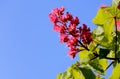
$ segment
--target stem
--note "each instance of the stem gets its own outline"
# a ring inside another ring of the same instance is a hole
[[[105,57],[105,59],[114,60],[119,60],[119,58],[113,58]]]
[[[105,59],[113,60],[116,61],[114,60],[120,61],[120,58],[115,58],[105,57]],[[95,57],[90,60],[92,60],[100,56],[98,55],[100,54],[94,53],[93,53]]]
[[[82,47],[83,47],[87,50],[89,51],[88,47],[87,47],[84,45],[79,41],[78,41]]]
[[[90,59],[90,61],[91,61],[97,58],[98,56],[93,57],[95,58]]]
[[[116,17],[114,17],[115,21],[115,29],[116,35],[115,39],[116,43],[115,44],[115,58],[117,58],[117,26],[116,21]]]
[[[114,62],[113,60],[104,71],[106,71]]]

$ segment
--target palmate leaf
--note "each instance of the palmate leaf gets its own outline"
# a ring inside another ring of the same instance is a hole
[[[76,67],[72,65],[71,67],[70,67],[63,73],[58,74],[57,78],[55,79],[85,79],[84,74],[83,76],[81,72],[78,67],[77,69]]]
[[[110,18],[112,19],[107,19],[105,24],[103,26],[104,32],[105,30],[104,34],[108,41],[108,43],[112,42],[113,38],[112,33],[114,28],[114,24],[115,24],[114,18]]]
[[[59,73],[56,78],[57,79],[61,79],[62,75],[62,73]]]
[[[99,26],[98,27],[94,29],[92,34],[97,35],[95,36],[99,36],[103,35],[104,31],[103,27]]]
[[[120,79],[120,64],[117,64],[115,68],[113,70],[112,75],[108,78],[111,79]]]
[[[95,57],[92,53],[86,50],[85,50],[83,51],[82,51],[79,53],[80,61],[81,64],[89,64],[95,72],[96,72],[100,74],[105,75],[105,71],[103,71],[107,68],[108,64],[108,61],[105,59],[99,59],[98,57],[95,59],[94,59]],[[109,50],[107,51],[106,49],[106,52],[109,52]],[[102,48],[101,51],[99,52],[102,52]],[[102,53],[101,55],[103,55]],[[92,58],[93,60],[91,60]],[[96,50],[97,52],[97,49]],[[98,51],[99,51],[99,50],[98,49]],[[101,58],[102,58],[102,57],[101,56]]]
[[[57,78],[55,79],[96,79],[96,77],[90,68],[86,67],[88,66],[80,67],[81,66],[77,67],[75,64],[70,67],[63,73],[58,74]]]
[[[96,77],[91,69],[87,67],[82,67],[80,68],[79,68],[84,76],[85,78],[86,79],[96,79]]]
[[[99,58],[95,59],[90,62],[89,61],[89,65],[94,69],[94,71],[100,74],[105,75],[105,71],[103,71],[107,68],[108,64],[107,60],[105,59],[97,59]]]
[[[112,37],[113,39],[112,35],[113,30],[114,31],[113,27],[114,28],[115,21],[114,20],[114,16],[116,15],[116,11],[114,7],[110,6],[111,7],[101,8],[99,9],[97,14],[93,20],[93,23],[97,25],[97,26],[101,26],[102,27],[104,31],[104,35],[106,39],[106,40],[108,43],[112,42]],[[109,29],[109,30],[108,31],[108,29]]]
[[[89,51],[85,50],[84,50],[79,53],[80,63],[85,63],[89,61],[89,57],[88,54],[89,56]],[[79,48],[82,49],[82,48],[83,47]]]
[[[95,24],[101,26],[104,24],[105,24],[106,20],[111,18],[113,16],[109,13],[105,11],[107,10],[104,8],[100,8],[97,13],[97,14],[93,20],[91,21]]]
[[[95,57],[93,53],[94,50],[98,51],[100,49],[96,49],[96,45],[97,46],[93,41],[92,44],[91,42],[88,48],[89,48],[89,51],[83,48],[84,47],[79,47],[81,48],[79,49],[83,51],[80,51],[79,55],[80,63],[83,64],[81,63],[86,64],[88,64],[89,61]]]

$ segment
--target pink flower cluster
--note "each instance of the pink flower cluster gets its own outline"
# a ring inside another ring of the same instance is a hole
[[[79,48],[79,47],[82,43],[83,48],[84,47],[86,46],[89,45],[92,40],[93,42],[92,36],[91,38],[90,28],[86,27],[88,26],[84,24],[80,27],[77,27],[80,22],[78,18],[79,17],[74,17],[68,12],[64,13],[66,14],[63,13],[65,9],[63,8],[65,7],[61,7],[61,8],[58,9],[58,8],[51,10],[53,11],[49,14],[50,20],[54,25],[54,31],[59,32],[60,36],[60,42],[62,43],[66,43],[66,44],[69,48],[68,55],[72,58],[74,58],[76,54],[80,51]],[[83,46],[84,44],[85,46]]]

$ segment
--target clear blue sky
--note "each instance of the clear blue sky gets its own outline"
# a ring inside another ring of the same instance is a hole
[[[73,60],[70,59],[67,55],[67,48],[64,44],[60,44],[59,42],[59,38],[57,33],[53,32],[52,28],[52,24],[49,22],[48,13],[54,8],[63,6],[67,9],[65,10],[71,12],[74,16],[78,16],[80,19],[81,23],[85,23],[93,29],[95,27],[92,23],[91,21],[92,19],[95,15],[98,9],[101,4],[110,4],[112,0],[42,0],[0,0],[0,79],[55,79],[57,74],[57,73],[62,72],[69,66],[73,63],[78,59],[77,57]]]

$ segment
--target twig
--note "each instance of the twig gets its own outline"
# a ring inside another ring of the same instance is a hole
[[[78,41],[82,47],[83,47],[87,50],[89,51],[88,47],[87,47],[84,45],[79,41]]]
[[[114,60],[120,60],[119,58],[113,58],[105,57],[105,59]]]
[[[116,61],[112,61],[104,71],[105,71]]]

